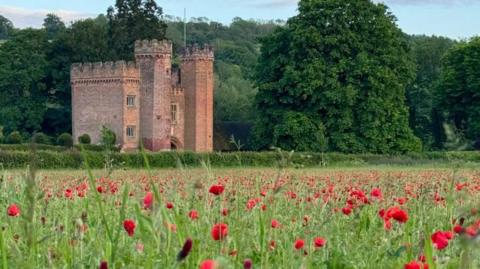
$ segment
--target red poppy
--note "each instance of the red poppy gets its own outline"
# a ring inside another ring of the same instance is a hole
[[[103,187],[99,185],[100,186],[97,186],[96,190],[97,188],[97,192],[101,193],[105,192],[104,191]]]
[[[173,209],[174,206],[173,203],[169,202],[166,204],[166,208],[169,209]]]
[[[244,269],[251,269],[253,264],[252,262],[253,261],[249,259],[245,259],[244,262]]]
[[[212,227],[211,234],[212,238],[216,241],[224,239],[228,234],[228,225],[223,223],[218,223],[220,224],[216,224]]]
[[[277,228],[281,225],[280,224],[277,220],[273,219],[271,222],[271,227],[273,228]]]
[[[73,193],[72,189],[66,189],[64,195],[65,193],[65,197],[69,199],[71,199],[73,197]]]
[[[7,209],[7,214],[12,217],[16,217],[20,215],[20,210],[16,204],[11,204]]]
[[[450,239],[453,238],[453,234],[450,232],[449,232],[438,231],[433,234],[432,233],[431,239],[435,247],[439,250],[441,250],[447,247]]]
[[[217,262],[214,260],[207,260],[203,261],[200,265],[199,269],[213,269],[217,268]]]
[[[255,199],[252,199],[248,200],[248,201],[246,205],[247,209],[249,210],[253,209],[256,205],[256,203]]]
[[[382,199],[383,196],[381,190],[378,188],[373,188],[371,191],[370,196],[371,194],[371,197],[378,199]]]
[[[458,234],[462,233],[464,232],[464,228],[460,225],[455,225],[453,229],[454,232]]]
[[[107,261],[101,261],[99,268],[100,269],[108,269],[108,265]]]
[[[219,195],[223,193],[224,191],[224,186],[219,184],[215,185],[212,185],[209,190],[209,192],[215,195]]]
[[[342,210],[343,214],[348,216],[349,215],[352,213],[352,208],[349,206],[342,208]]]
[[[413,261],[409,263],[404,265],[404,269],[428,269],[428,264],[424,263],[422,263],[415,261]]]
[[[191,210],[188,214],[189,218],[192,220],[194,220],[198,218],[198,212],[195,210]]]
[[[223,216],[227,216],[228,214],[229,213],[227,208],[223,208],[225,209],[222,209],[222,214]]]
[[[300,239],[297,239],[294,244],[294,248],[298,250],[303,248],[304,246],[304,240]]]
[[[315,247],[319,248],[323,247],[326,243],[326,239],[325,239],[321,237],[318,237],[314,238],[314,243]]]
[[[407,212],[403,210],[398,207],[391,207],[384,213],[384,217],[385,221],[389,220],[392,218],[396,220],[401,223],[404,223],[408,221],[408,216]]]
[[[126,231],[131,238],[134,234],[134,230],[135,232],[136,225],[134,221],[130,219],[128,219],[123,222],[123,226]]]
[[[152,207],[153,201],[153,193],[151,192],[147,192],[143,199],[144,210],[145,209],[150,209]]]

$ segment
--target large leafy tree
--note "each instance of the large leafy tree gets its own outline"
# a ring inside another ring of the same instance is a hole
[[[405,104],[405,88],[414,76],[414,66],[411,60],[404,35],[395,24],[395,18],[384,4],[375,4],[368,0],[341,1],[337,0],[301,0],[299,4],[299,14],[288,20],[287,25],[264,39],[256,77],[259,90],[257,97],[257,104],[259,111],[255,140],[256,146],[264,148],[272,144],[281,145],[286,149],[315,150],[326,136],[329,150],[347,152],[402,152],[419,150],[421,146],[419,139],[415,137],[408,125],[408,110]],[[295,131],[295,135],[280,131],[289,129],[281,126],[296,126],[301,129]],[[310,148],[298,147],[300,139],[309,139]],[[293,119],[295,123],[285,123]],[[299,118],[298,113],[304,116]]]
[[[147,39],[154,39],[163,40],[165,36],[167,26],[161,17],[163,13],[162,8],[158,6],[154,0],[116,0],[115,7],[110,7],[107,12],[107,16],[109,21],[109,46],[112,50],[114,59],[133,59],[134,44],[136,40]]]
[[[0,15],[0,40],[8,39],[13,33],[14,29],[13,23],[9,20],[3,16]]]
[[[48,46],[47,36],[44,30],[25,29],[17,32],[7,41],[1,45],[0,54],[0,124],[7,133],[16,130],[24,132],[31,132],[41,130],[41,127],[47,107],[48,97],[48,80],[47,76],[48,64],[48,59],[46,53]]]
[[[466,139],[480,141],[480,44],[480,36],[467,42],[462,43],[449,50],[444,59],[438,85],[438,90],[437,94],[438,102],[438,107],[444,114],[446,121],[454,125],[455,129],[463,133]]]
[[[63,32],[66,28],[66,27],[63,21],[57,15],[53,14],[47,14],[46,18],[44,19],[43,28],[47,31],[47,35],[50,40],[56,37],[59,33]]]
[[[426,36],[410,36],[409,41],[413,58],[416,64],[416,78],[407,88],[407,102],[410,113],[410,126],[413,130],[416,136],[421,139],[425,149],[442,148],[442,139],[444,132],[439,111],[434,105],[435,91],[435,84],[439,76],[442,58],[445,54],[456,42],[446,37]]]

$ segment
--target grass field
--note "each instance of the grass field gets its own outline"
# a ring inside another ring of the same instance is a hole
[[[480,261],[478,254],[480,217],[476,214],[480,204],[480,171],[475,166],[463,167],[444,166],[438,167],[393,167],[381,166],[317,169],[254,169],[242,168],[226,169],[122,170],[114,171],[94,170],[90,179],[86,170],[60,170],[38,171],[33,176],[24,170],[1,171],[0,207],[6,212],[0,216],[0,230],[1,268],[249,268],[250,261],[257,268],[478,268]]]

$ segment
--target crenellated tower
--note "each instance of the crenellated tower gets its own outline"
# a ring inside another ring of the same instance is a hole
[[[208,152],[213,150],[213,93],[214,85],[213,68],[214,56],[213,49],[208,46],[201,48],[195,45],[186,49],[182,55],[181,72],[181,84],[184,89],[185,101],[185,132],[184,143],[185,149],[200,152]]]
[[[171,133],[171,114],[170,110],[171,82],[171,71],[172,43],[169,41],[144,40],[135,42],[135,56],[140,74],[140,92],[141,96],[140,105],[140,136],[145,148],[154,151],[165,150],[169,150],[171,146],[170,131]]]

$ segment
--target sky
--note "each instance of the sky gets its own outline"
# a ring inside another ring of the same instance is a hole
[[[373,0],[385,2],[398,19],[398,24],[407,34],[421,34],[447,36],[451,38],[462,39],[469,38],[480,34],[480,0]],[[235,17],[266,20],[277,19],[286,19],[297,14],[297,0],[156,0],[163,9],[165,14],[183,17],[184,8],[187,8],[187,17],[204,17],[227,24]],[[67,23],[76,20],[89,17],[94,17],[101,13],[105,13],[107,8],[114,4],[115,0],[0,0],[0,14],[11,20],[16,27],[40,27],[44,18],[47,13],[54,13],[61,17]]]

